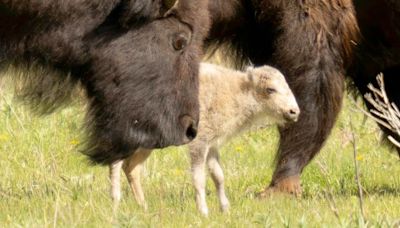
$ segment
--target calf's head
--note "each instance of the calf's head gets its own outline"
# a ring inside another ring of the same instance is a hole
[[[288,123],[297,121],[300,113],[300,110],[293,94],[281,72],[275,68],[268,66],[255,67],[257,68],[250,67],[247,69],[247,73],[253,87],[254,95],[261,107],[263,112],[275,122],[281,125]]]
[[[207,1],[180,0],[161,18],[137,26],[116,36],[114,35],[106,39],[94,40],[91,50],[92,59],[88,73],[87,80],[83,82],[87,89],[90,100],[89,111],[89,135],[87,153],[94,162],[109,163],[126,157],[138,147],[147,148],[160,148],[172,145],[179,145],[190,142],[196,135],[199,116],[198,91],[198,71],[201,54],[203,39],[207,32],[208,26]]]

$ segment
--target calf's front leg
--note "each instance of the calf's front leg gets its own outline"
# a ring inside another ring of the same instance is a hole
[[[138,149],[135,153],[126,159],[125,159],[122,167],[126,176],[131,189],[134,196],[138,204],[144,208],[146,210],[147,210],[147,206],[144,195],[140,180],[142,168],[144,161],[148,158],[152,151],[153,150],[147,149]]]

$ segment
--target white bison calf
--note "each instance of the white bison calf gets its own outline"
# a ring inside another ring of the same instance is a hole
[[[219,149],[225,142],[247,129],[255,126],[275,123],[281,125],[290,122],[297,121],[300,111],[294,96],[283,76],[277,69],[269,66],[255,67],[249,67],[245,73],[202,62],[200,69],[200,89],[199,93],[200,105],[200,119],[197,137],[189,145],[193,181],[196,192],[196,204],[202,214],[208,215],[208,208],[206,202],[205,186],[206,180],[205,169],[206,163],[216,187],[220,202],[221,210],[226,211],[230,205],[224,190],[224,176],[219,160]],[[119,203],[120,197],[120,169],[123,168],[131,188],[138,203],[146,208],[145,200],[140,181],[140,173],[142,164],[150,154],[152,150],[140,149],[131,156],[110,166],[111,185],[112,184],[111,194],[114,201]]]

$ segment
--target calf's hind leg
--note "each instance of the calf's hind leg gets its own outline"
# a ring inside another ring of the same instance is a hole
[[[138,149],[135,153],[126,159],[124,160],[123,169],[127,178],[129,184],[133,194],[138,204],[144,208],[146,211],[147,207],[147,206],[144,195],[140,180],[141,170],[142,172],[142,166],[144,162],[149,156],[151,154],[152,150],[148,149]]]
[[[120,160],[115,162],[110,165],[110,172],[109,177],[110,175],[111,189],[111,197],[113,201],[115,208],[116,206],[117,208],[121,198],[120,176],[120,172],[122,167],[123,161],[124,160]]]
[[[219,152],[217,148],[212,147],[209,151],[207,158],[207,163],[209,170],[210,173],[216,188],[220,203],[220,207],[222,212],[224,212],[228,211],[229,207],[229,201],[225,193],[224,184],[224,176],[222,168],[220,164],[219,157]]]
[[[191,163],[191,170],[193,183],[196,193],[196,204],[198,209],[203,215],[208,216],[208,207],[206,201],[206,191],[205,193],[206,182],[205,165],[206,159],[209,149],[206,145],[191,144],[189,147]]]

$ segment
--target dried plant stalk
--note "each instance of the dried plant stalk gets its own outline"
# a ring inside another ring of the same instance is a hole
[[[391,103],[387,96],[384,81],[384,77],[382,73],[376,77],[378,84],[379,88],[375,88],[372,84],[369,84],[368,87],[371,92],[364,95],[366,101],[370,103],[374,108],[369,110],[371,114],[367,113],[368,116],[372,118],[380,124],[394,133],[400,136],[400,113],[398,108],[395,103]],[[388,136],[389,141],[392,142],[395,146],[400,148],[400,144],[397,140],[390,136]]]

